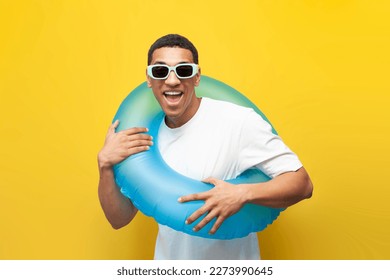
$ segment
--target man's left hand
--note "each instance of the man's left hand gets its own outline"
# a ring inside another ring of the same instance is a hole
[[[194,231],[198,231],[215,218],[217,218],[209,233],[214,234],[223,222],[226,219],[240,210],[246,202],[246,190],[240,187],[215,178],[206,178],[203,182],[215,185],[211,190],[205,192],[187,195],[179,198],[178,202],[185,202],[197,200],[204,200],[205,204],[196,211],[186,220],[186,224],[191,224],[201,216],[207,212],[206,216],[193,228]]]

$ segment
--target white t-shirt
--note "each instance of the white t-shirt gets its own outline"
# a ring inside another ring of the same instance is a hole
[[[163,158],[169,166],[181,174],[196,180],[200,180],[210,177],[226,180],[234,178],[247,169],[255,166],[269,176],[274,177],[282,173],[299,169],[302,165],[297,157],[283,142],[280,137],[272,133],[271,126],[250,108],[241,107],[231,103],[206,98],[202,98],[200,106],[195,115],[183,126],[174,129],[168,128],[163,120],[158,135],[158,146]],[[154,259],[259,259],[260,257],[257,235],[253,233],[246,237],[229,240],[221,240],[201,238],[176,231],[166,226],[159,224],[159,230],[156,242]]]

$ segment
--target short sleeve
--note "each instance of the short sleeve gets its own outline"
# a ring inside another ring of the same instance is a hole
[[[249,168],[256,167],[272,178],[289,171],[295,171],[302,167],[302,164],[295,153],[291,151],[278,135],[273,134],[270,124],[267,122],[258,114],[254,110],[249,109],[240,133],[239,168],[241,172]]]

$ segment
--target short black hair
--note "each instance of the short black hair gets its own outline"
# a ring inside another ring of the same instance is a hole
[[[157,49],[165,47],[177,47],[186,49],[191,51],[193,58],[194,63],[198,65],[198,54],[197,50],[193,44],[186,38],[185,37],[178,34],[168,34],[156,40],[151,46],[148,52],[148,65],[150,65],[152,58],[153,52]]]

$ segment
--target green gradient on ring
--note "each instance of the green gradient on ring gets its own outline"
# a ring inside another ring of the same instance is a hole
[[[253,232],[261,231],[274,221],[284,209],[280,208],[271,208],[248,203],[238,212],[224,221],[216,233],[212,235],[208,233],[216,219],[197,232],[193,232],[194,225],[198,223],[203,216],[190,225],[186,225],[185,221],[189,216],[203,205],[204,201],[196,201],[181,203],[176,201],[181,196],[210,190],[213,186],[184,176],[176,172],[165,163],[158,149],[158,130],[164,115],[150,88],[144,82],[132,91],[121,104],[113,120],[121,120],[116,132],[133,127],[148,127],[150,136],[153,136],[154,145],[147,151],[133,155],[114,167],[115,180],[124,195],[132,200],[134,205],[147,216],[151,216],[159,223],[191,235],[215,239],[230,239],[244,237]],[[200,84],[196,89],[196,96],[228,101],[243,106],[252,108],[269,123],[268,119],[264,115],[250,100],[233,88],[212,78],[202,75]],[[271,179],[258,169],[249,169],[236,178],[228,181],[233,184],[264,182]]]

